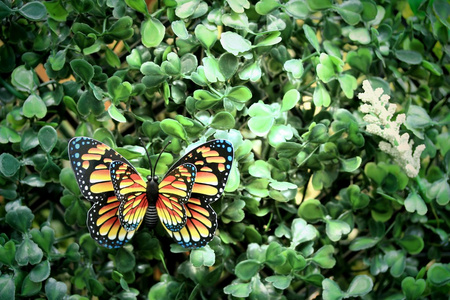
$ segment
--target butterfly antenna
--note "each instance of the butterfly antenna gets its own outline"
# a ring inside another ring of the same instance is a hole
[[[163,148],[160,153],[156,161],[153,172],[152,174],[156,174],[156,167],[160,158],[162,154],[165,150],[167,147],[168,146],[172,143],[171,142],[170,140]]]
[[[141,139],[143,138],[139,138],[139,139],[145,150],[149,161],[150,166],[150,170],[151,172],[153,168],[152,165],[149,153],[143,140]],[[153,177],[154,174],[152,172],[151,176]]]

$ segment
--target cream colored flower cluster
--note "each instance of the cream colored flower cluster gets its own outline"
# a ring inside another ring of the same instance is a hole
[[[412,178],[417,176],[420,168],[420,158],[421,154],[425,148],[423,144],[416,147],[414,154],[412,149],[414,142],[413,140],[409,141],[409,134],[407,133],[400,135],[399,131],[406,118],[405,114],[400,114],[392,121],[397,105],[389,102],[390,96],[383,94],[381,87],[374,90],[368,80],[364,80],[363,85],[364,93],[359,93],[358,97],[365,103],[360,106],[360,111],[366,114],[363,119],[367,122],[366,131],[372,134],[378,135],[389,142],[380,141],[379,146],[381,150],[391,155],[396,163],[404,169],[408,177]]]

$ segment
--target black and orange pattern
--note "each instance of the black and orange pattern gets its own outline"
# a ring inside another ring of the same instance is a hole
[[[155,209],[165,229],[172,238],[185,248],[196,248],[205,246],[213,237],[217,226],[217,215],[209,204],[219,199],[222,194],[230,172],[233,159],[233,148],[231,143],[225,140],[215,140],[205,143],[190,151],[171,167],[163,179],[158,185],[157,199],[151,199],[147,184],[128,161],[107,145],[87,137],[76,137],[69,142],[69,158],[81,191],[88,201],[94,202],[88,213],[87,225],[92,237],[103,246],[111,248],[120,247],[130,239],[141,224],[148,210]]]

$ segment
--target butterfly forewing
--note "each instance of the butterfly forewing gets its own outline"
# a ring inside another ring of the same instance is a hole
[[[111,248],[120,247],[130,239],[134,235],[134,231],[127,232],[121,225],[118,216],[118,211],[120,203],[115,194],[109,170],[110,164],[114,161],[120,161],[129,164],[127,160],[108,146],[100,142],[90,138],[84,137],[75,137],[69,141],[68,153],[72,168],[83,196],[88,200],[94,203],[88,212],[87,225],[89,231],[92,237],[102,246]]]
[[[132,231],[138,228],[144,218],[146,212],[148,207],[148,202],[146,192],[146,183],[131,165],[118,161],[113,161],[110,166],[110,171],[112,183],[116,195],[120,202],[118,215],[122,226],[128,231]]]
[[[202,202],[210,203],[219,199],[223,193],[232,165],[234,153],[232,144],[226,140],[212,140],[201,145],[189,152],[173,165],[170,170],[171,170],[184,163],[191,163],[195,165],[197,169],[197,173],[195,183],[193,187],[191,197],[197,198]]]
[[[184,227],[186,222],[186,213],[184,205],[190,198],[192,189],[196,178],[196,167],[190,163],[185,163],[169,171],[160,183],[158,187],[159,191],[158,199],[156,203],[156,210],[161,221],[169,233],[173,231],[178,231]]]

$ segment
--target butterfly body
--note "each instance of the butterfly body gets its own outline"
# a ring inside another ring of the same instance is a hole
[[[184,248],[196,248],[205,246],[212,238],[217,227],[217,216],[210,204],[218,199],[223,192],[230,171],[233,158],[233,148],[230,142],[223,140],[215,140],[205,143],[190,151],[171,167],[160,182],[157,175],[147,176],[147,183],[126,159],[107,145],[88,137],[75,137],[69,143],[69,158],[82,194],[93,204],[88,213],[87,226],[92,237],[103,246],[111,248],[120,247],[130,239],[143,222],[152,229],[159,219],[169,235]]]

